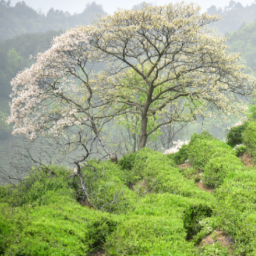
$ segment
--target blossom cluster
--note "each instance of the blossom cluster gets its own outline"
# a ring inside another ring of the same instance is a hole
[[[69,30],[60,36],[53,39],[51,48],[44,53],[40,53],[35,57],[36,61],[30,68],[18,73],[11,83],[13,92],[11,95],[13,101],[10,103],[11,113],[7,120],[7,123],[14,123],[14,127],[13,134],[25,134],[28,138],[33,139],[47,132],[56,136],[60,135],[64,127],[75,125],[79,125],[88,118],[78,114],[79,101],[84,102],[80,95],[86,95],[86,91],[84,87],[78,86],[79,77],[82,80],[78,67],[86,63],[87,59],[86,53],[89,48],[89,35],[84,33],[83,27]],[[76,104],[72,103],[76,99]]]
[[[189,140],[183,141],[179,140],[177,141],[173,141],[174,146],[172,148],[168,149],[165,150],[163,154],[170,154],[177,153],[183,145],[185,145],[189,144]]]

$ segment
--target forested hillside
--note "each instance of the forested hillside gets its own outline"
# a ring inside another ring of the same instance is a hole
[[[59,35],[62,31],[50,31],[40,34],[36,33],[32,34],[26,34],[18,36],[12,39],[8,39],[4,41],[0,42],[0,78],[0,115],[2,118],[0,118],[0,140],[6,140],[10,136],[11,132],[11,127],[6,124],[3,118],[8,115],[9,111],[9,106],[8,102],[10,101],[9,95],[11,94],[11,89],[10,82],[13,77],[19,72],[30,66],[33,62],[29,58],[30,55],[35,55],[39,52],[43,52],[49,48],[53,37]]]
[[[238,2],[231,0],[228,6],[227,5],[224,9],[216,7],[217,6],[213,5],[206,11],[210,14],[216,14],[221,15],[222,19],[213,24],[209,25],[211,26],[209,27],[216,28],[218,32],[224,35],[228,32],[232,32],[238,30],[244,26],[245,25],[254,21],[256,17],[256,3],[252,3],[251,5],[244,6],[242,1]]]
[[[64,30],[75,27],[79,25],[86,25],[90,24],[93,20],[97,18],[97,15],[106,15],[106,14],[100,5],[98,5],[94,2],[85,6],[85,9],[78,14],[71,15],[70,13],[52,9],[50,9],[46,15],[39,13],[30,7],[26,5],[24,1],[18,3],[13,7],[6,0],[0,0],[0,40],[8,39],[21,34],[30,33],[40,33],[45,32],[49,30]]]
[[[239,30],[229,34],[227,35],[231,38],[229,40],[230,50],[233,52],[238,52],[242,53],[242,57],[246,62],[247,66],[251,68],[255,73],[256,71],[256,21],[253,22],[243,27]]]

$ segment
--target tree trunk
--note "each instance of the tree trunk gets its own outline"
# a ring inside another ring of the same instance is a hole
[[[139,149],[144,148],[146,146],[147,140],[147,125],[148,121],[147,114],[142,114],[141,126],[140,133],[139,145]]]

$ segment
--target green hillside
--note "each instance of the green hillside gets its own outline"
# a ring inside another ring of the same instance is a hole
[[[80,178],[72,170],[56,166],[51,166],[51,172],[45,168],[32,170],[29,176],[20,183],[0,187],[0,255],[103,255],[166,256],[170,255],[185,256],[256,255],[255,229],[256,225],[255,205],[256,187],[256,168],[244,165],[238,156],[239,152],[223,142],[216,139],[206,132],[192,136],[189,144],[182,147],[178,153],[167,155],[145,148],[121,159],[117,165],[109,161],[91,161],[82,170]],[[253,121],[243,132],[245,143],[247,134],[255,136],[255,125]],[[181,166],[176,166],[181,157],[188,160]],[[82,191],[80,183],[82,177],[87,193]],[[247,143],[246,155],[254,147]],[[254,133],[250,133],[253,126]]]

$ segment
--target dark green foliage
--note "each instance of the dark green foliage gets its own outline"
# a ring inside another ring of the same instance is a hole
[[[241,145],[237,145],[234,149],[236,151],[236,155],[238,156],[242,156],[246,151],[246,146],[242,144]]]
[[[245,144],[249,153],[253,155],[254,158],[256,158],[256,122],[254,121],[255,122],[250,122],[249,124],[243,133],[242,136],[243,143]]]
[[[208,205],[204,204],[198,204],[200,205],[195,205],[190,207],[185,211],[184,222],[184,228],[186,229],[187,235],[187,239],[191,239],[192,237],[196,235],[201,231],[202,227],[202,226],[200,222],[203,218],[210,217],[211,217],[213,212],[211,208]]]
[[[236,240],[234,255],[255,255],[256,251],[256,203],[256,175],[255,168],[245,168],[231,147],[205,132],[199,135],[193,135],[190,143],[186,149],[190,160],[194,166],[203,166],[204,171],[203,178],[204,184],[217,187],[216,192],[208,193],[199,189],[195,183],[195,176],[199,174],[196,167],[185,170],[178,169],[176,163],[166,155],[145,148],[122,159],[120,164],[116,165],[109,161],[98,162],[92,160],[81,171],[92,204],[102,211],[87,206],[83,207],[78,203],[88,199],[81,191],[78,178],[72,175],[71,171],[61,167],[52,166],[51,170],[57,175],[49,174],[49,170],[33,170],[23,183],[12,186],[0,186],[0,254],[17,256],[52,255],[88,255],[98,250],[104,250],[108,255],[159,256],[188,256],[196,255],[203,256],[228,255],[227,248],[223,248],[219,243],[197,247],[203,238],[216,230],[222,230]]]
[[[236,170],[241,170],[245,167],[244,166],[239,158],[231,154],[227,154],[219,157],[213,158],[207,163],[207,164],[204,169],[204,171],[202,179],[204,183],[208,186],[213,187],[215,188],[220,186],[223,182],[227,175],[231,172],[238,171]]]
[[[149,194],[139,200],[133,212],[126,216],[126,220],[120,224],[107,241],[106,246],[110,255],[190,255],[194,255],[195,250],[190,242],[186,240],[200,231],[202,227],[200,223],[208,216],[212,215],[212,211],[207,201],[181,197],[182,196],[165,193],[166,194]]]
[[[188,145],[186,145],[184,144],[179,150],[178,152],[173,154],[169,154],[167,155],[169,158],[174,160],[176,164],[183,164],[188,158]]]
[[[229,146],[233,147],[239,144],[242,144],[242,134],[247,127],[249,123],[250,122],[244,122],[243,124],[238,126],[234,127],[231,128],[227,135],[227,143]]]
[[[118,164],[119,165],[120,165],[123,170],[131,170],[134,166],[135,159],[136,155],[136,151],[135,153],[131,153],[127,155],[126,154],[123,158],[119,159]]]

